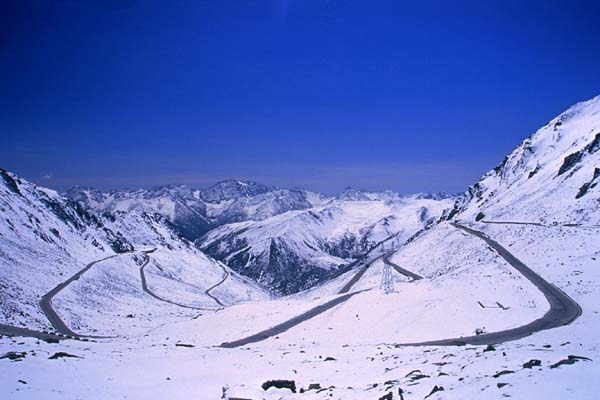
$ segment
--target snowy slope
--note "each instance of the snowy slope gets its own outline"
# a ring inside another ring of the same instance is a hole
[[[181,319],[181,312],[190,311],[156,300],[142,290],[139,271],[144,259],[141,252],[129,253],[134,249],[155,249],[146,268],[147,285],[159,296],[174,302],[199,308],[215,309],[251,298],[264,299],[270,296],[253,283],[200,252],[192,243],[180,238],[168,220],[157,214],[147,214],[138,209],[97,216],[82,209],[78,203],[64,198],[53,191],[39,187],[8,172],[0,171],[0,210],[2,217],[0,257],[0,299],[1,323],[39,329],[48,328],[49,324],[38,303],[42,296],[93,261],[118,253],[125,253],[115,258],[101,262],[63,291],[52,301],[58,313],[72,330],[82,329],[88,333],[102,331],[113,334],[121,329],[129,331],[160,324],[163,317],[147,319],[148,314]],[[221,282],[210,294],[219,298],[220,305],[204,291]]]
[[[390,193],[376,194],[360,192],[360,197],[367,200],[357,200],[357,195],[343,195],[344,200],[332,200],[321,206],[302,211],[293,211],[275,216],[262,221],[248,221],[236,224],[228,224],[211,231],[197,242],[201,249],[241,273],[282,294],[288,294],[305,289],[336,274],[339,267],[350,263],[381,241],[395,234],[397,243],[403,242],[438,216],[453,203],[452,199],[437,200],[420,198],[419,196],[403,197]]]
[[[443,220],[415,236],[411,235],[443,209],[440,200],[426,196],[381,198],[358,190],[323,202],[308,210],[294,210],[259,221],[249,221],[221,226],[202,239],[229,262],[250,255],[259,258],[265,250],[280,252],[282,242],[296,253],[321,262],[323,271],[335,271],[337,261],[347,262],[364,242],[375,242],[391,232],[401,231],[396,242],[412,237],[390,257],[393,262],[424,277],[414,282],[392,270],[395,293],[385,294],[379,287],[384,262],[374,262],[351,290],[364,290],[322,312],[308,313],[342,296],[335,293],[358,271],[350,270],[308,291],[270,301],[261,301],[257,287],[250,301],[238,302],[248,287],[241,277],[228,308],[218,311],[187,310],[143,297],[134,281],[141,262],[139,253],[120,255],[75,283],[59,301],[62,311],[85,332],[126,333],[118,338],[89,343],[72,341],[50,344],[26,338],[0,338],[0,355],[8,351],[23,352],[23,361],[0,360],[0,388],[9,398],[146,398],[150,399],[237,398],[275,400],[376,399],[593,399],[598,398],[600,306],[600,235],[597,190],[592,179],[597,163],[598,98],[573,107],[520,145],[501,166],[485,175],[447,215],[494,239],[536,273],[577,302],[584,312],[569,324],[495,345],[411,346],[418,341],[473,335],[476,329],[488,332],[521,326],[545,314],[551,306],[541,292],[487,242]],[[167,233],[169,224],[154,225],[162,220],[155,215],[129,212],[102,225],[114,231],[128,231],[139,225],[138,219],[150,218],[156,230],[139,230],[128,241],[139,246],[161,246],[150,258],[148,269],[150,287],[176,301],[200,307],[210,306],[210,299],[195,289],[220,276],[206,263],[206,275],[193,268],[195,250]],[[288,329],[235,349],[217,346],[289,322],[299,322]],[[292,379],[299,390],[263,388],[262,384],[273,379]],[[77,302],[89,302],[90,309],[100,310],[97,316],[77,312]],[[48,359],[60,350],[83,358]],[[2,194],[14,195],[14,184],[5,178]],[[2,206],[4,214],[18,203],[13,200]],[[16,258],[15,239],[6,248]],[[542,222],[536,225],[507,224],[502,222]],[[23,234],[36,230],[23,226]],[[30,224],[25,216],[19,223]],[[46,215],[43,207],[38,218]]]
[[[219,182],[207,189],[196,189],[186,186],[163,186],[150,189],[122,190],[115,190],[104,192],[91,188],[75,187],[66,192],[65,196],[79,203],[82,207],[101,213],[127,212],[135,210],[159,214],[168,219],[182,236],[190,240],[194,240],[214,227],[229,223],[251,220],[262,220],[292,210],[311,208],[312,204],[307,199],[308,192],[297,189],[286,189],[272,188],[253,182],[229,180]],[[318,198],[318,195],[310,193],[313,198]]]
[[[590,100],[576,104],[549,122],[508,155],[502,163],[484,176],[478,183],[470,187],[464,200],[458,203],[452,215],[458,214],[460,218],[473,219],[479,215],[479,219],[526,222],[553,223],[583,223],[595,225],[600,224],[600,216],[597,211],[600,198],[600,189],[597,185],[600,174],[600,95]]]
[[[79,203],[84,207],[101,213],[128,212],[134,210],[150,213],[156,213],[165,217],[171,222],[181,235],[191,240],[207,231],[210,227],[210,222],[206,215],[207,211],[204,203],[198,200],[193,190],[185,186],[165,186],[151,189],[124,190],[105,192],[89,188],[74,187],[65,193],[67,197]]]

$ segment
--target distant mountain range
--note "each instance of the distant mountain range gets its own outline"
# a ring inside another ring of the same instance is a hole
[[[443,210],[453,205],[453,196],[439,193],[404,196],[391,191],[373,192],[348,188],[334,197],[299,189],[283,189],[246,181],[224,180],[204,189],[197,189],[186,186],[164,186],[151,189],[101,191],[91,188],[75,187],[64,193],[67,198],[93,213],[106,216],[135,212],[162,216],[181,237],[196,242],[200,249],[209,255],[228,264],[237,271],[256,280],[269,289],[280,294],[292,293],[306,288],[334,275],[376,243],[392,235],[405,239],[421,229]]]
[[[40,187],[4,170],[0,171],[2,229],[0,233],[3,240],[2,255],[1,298],[5,315],[14,311],[17,303],[33,304],[39,293],[24,289],[20,280],[21,269],[28,271],[30,263],[36,263],[35,272],[52,274],[73,269],[58,267],[104,255],[126,252],[140,246],[155,246],[166,249],[182,249],[203,258],[203,263],[216,271],[220,260],[235,272],[250,278],[275,295],[290,294],[316,285],[341,273],[377,243],[389,238],[389,244],[399,246],[419,232],[442,220],[459,219],[471,221],[510,221],[540,223],[599,224],[600,193],[597,188],[600,177],[600,97],[575,105],[549,122],[515,149],[502,163],[486,174],[462,195],[454,196],[441,193],[404,196],[391,191],[373,192],[348,188],[334,197],[299,189],[283,189],[246,181],[226,180],[204,189],[181,186],[166,186],[150,189],[100,191],[92,188],[74,187],[62,196],[51,190]],[[45,260],[47,267],[41,266],[37,260]]]

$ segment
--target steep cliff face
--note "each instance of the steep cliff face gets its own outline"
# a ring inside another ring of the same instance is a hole
[[[600,171],[600,96],[588,101],[576,104],[549,122],[530,137],[525,140],[495,168],[483,176],[479,182],[471,186],[449,215],[456,218],[486,220],[505,220],[547,223],[577,223],[596,224],[600,223],[597,211],[600,199],[600,191],[597,187]]]

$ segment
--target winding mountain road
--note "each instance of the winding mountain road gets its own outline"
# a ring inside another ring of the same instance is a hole
[[[546,281],[519,260],[497,242],[487,236],[483,233],[456,223],[450,223],[455,227],[483,240],[513,267],[542,292],[550,305],[549,311],[542,317],[522,326],[510,329],[478,335],[413,343],[396,344],[397,347],[410,346],[441,346],[480,345],[496,344],[509,341],[517,340],[537,332],[570,324],[581,315],[582,311],[580,306],[571,298],[555,286]],[[344,294],[282,323],[253,335],[235,341],[223,343],[219,347],[228,348],[234,348],[262,341],[286,331],[346,301],[360,292],[353,292]],[[390,262],[386,253],[364,265],[341,290],[340,294],[347,292],[364,274],[371,264],[381,258],[400,273],[415,280],[423,278]]]
[[[145,252],[145,257],[143,262],[140,268],[140,273],[141,283],[143,291],[151,296],[156,299],[170,304],[184,308],[196,310],[209,311],[215,311],[214,309],[204,308],[186,305],[169,300],[162,297],[153,292],[148,286],[145,271],[145,269],[149,262],[150,261],[149,254],[155,251],[157,249],[153,249]],[[205,291],[205,293],[219,304],[219,305],[224,306],[218,299],[209,293],[209,291],[217,287],[224,282],[228,275],[228,273],[222,280]]]
[[[509,225],[524,225],[542,227],[568,227],[573,228],[592,229],[596,229],[600,228],[600,225],[584,225],[572,223],[568,224],[563,223],[549,224],[545,224],[537,222],[508,221],[495,221],[483,220],[478,222],[486,224]]]
[[[234,341],[221,344],[220,347],[227,348],[234,348],[262,341],[282,333],[336,306],[345,302],[354,296],[367,290],[359,291],[348,293],[357,282],[363,277],[365,273],[374,263],[383,258],[385,262],[389,264],[400,273],[415,280],[423,279],[422,277],[398,266],[388,260],[389,254],[383,254],[365,263],[342,288],[338,293],[340,296],[313,308],[300,315],[296,316],[273,327],[262,331],[253,335]]]
[[[219,264],[219,267],[223,270],[224,274],[223,278],[218,282],[209,288],[205,290],[205,294],[213,299],[216,303],[222,307],[226,307],[226,305],[220,301],[217,297],[211,294],[210,292],[215,289],[219,286],[223,284],[229,276],[230,274],[223,266]]]
[[[46,341],[55,340],[73,339],[84,340],[88,340],[77,336],[66,336],[62,334],[40,331],[21,327],[11,326],[13,325],[0,324],[0,335],[10,336],[11,337],[15,336],[22,337],[31,337]]]
[[[388,264],[389,265],[393,268],[399,273],[405,276],[410,278],[414,281],[423,279],[423,277],[403,268],[392,262],[389,259],[390,254],[386,254],[383,258],[384,263]]]
[[[370,267],[377,261],[383,257],[383,255],[380,255],[372,260],[365,263],[365,265],[361,267],[357,273],[353,275],[353,276],[340,290],[337,294],[344,294],[349,292],[352,288],[363,276]]]
[[[116,257],[118,255],[113,255],[102,259],[91,262],[84,268],[65,281],[61,283],[43,296],[39,303],[41,309],[44,313],[49,321],[56,331],[64,335],[80,338],[84,337],[105,338],[96,336],[80,335],[69,328],[60,317],[52,306],[52,299],[69,285],[80,278],[83,274],[92,268],[97,263]]]
[[[582,309],[577,303],[557,287],[549,283],[519,260],[497,242],[481,232],[456,223],[450,223],[456,228],[464,231],[484,241],[512,266],[542,292],[551,307],[544,316],[522,326],[510,329],[478,335],[414,343],[400,344],[396,346],[452,346],[469,344],[474,345],[485,345],[517,340],[529,336],[534,333],[570,324],[581,315]]]
[[[275,326],[250,336],[235,341],[222,343],[219,347],[226,348],[235,348],[262,341],[282,333],[328,310],[348,300],[352,297],[364,291],[365,290],[345,294],[313,308],[301,314]]]

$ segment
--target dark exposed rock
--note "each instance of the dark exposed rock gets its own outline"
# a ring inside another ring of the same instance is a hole
[[[531,171],[530,172],[528,176],[528,179],[530,179],[538,173],[540,169],[540,165],[536,165],[535,169]]]
[[[291,393],[296,393],[296,385],[295,381],[291,380],[271,380],[264,382],[261,386],[264,391],[267,391],[269,388],[274,387],[280,389],[288,389],[293,392]]]
[[[51,360],[62,358],[82,358],[82,357],[74,355],[64,352],[56,352],[55,354],[49,357],[49,359],[53,359]]]
[[[582,160],[585,154],[585,153],[592,154],[596,152],[600,149],[600,133],[598,133],[590,143],[583,149],[579,151],[572,153],[565,158],[558,172],[558,176],[559,176],[570,170]]]
[[[444,391],[444,387],[442,386],[435,385],[431,392],[424,398],[427,398],[438,392],[443,391]]]
[[[21,191],[20,193],[19,187],[15,179],[11,177],[9,173],[3,169],[0,169],[0,176],[5,183],[8,189],[17,194],[18,195],[22,196]]]
[[[530,369],[537,366],[541,366],[541,361],[536,359],[533,359],[523,364],[523,368]]]
[[[19,361],[23,360],[26,356],[27,353],[25,352],[12,352],[12,351],[0,356],[0,359],[8,359],[12,361]]]
[[[510,370],[503,370],[493,375],[494,378],[499,378],[501,376],[514,373],[514,371]]]
[[[175,346],[178,347],[182,347],[191,348],[195,347],[195,346],[191,344],[181,343],[176,343]]]
[[[586,357],[571,355],[570,355],[565,359],[561,360],[554,364],[549,367],[552,369],[560,367],[558,366],[567,365],[571,365],[579,361],[591,361],[591,359]]]
[[[589,189],[596,187],[598,182],[596,182],[596,180],[600,175],[600,168],[595,168],[594,171],[592,180],[589,182],[584,183],[580,188],[575,198],[578,199],[582,197],[588,193]]]
[[[388,392],[388,393],[378,399],[379,400],[393,400],[393,392]]]
[[[480,221],[485,218],[485,214],[483,212],[479,212],[476,217],[475,219],[476,221]]]
[[[492,351],[496,351],[496,348],[494,346],[490,344],[491,345],[489,345],[482,351],[487,352]]]

